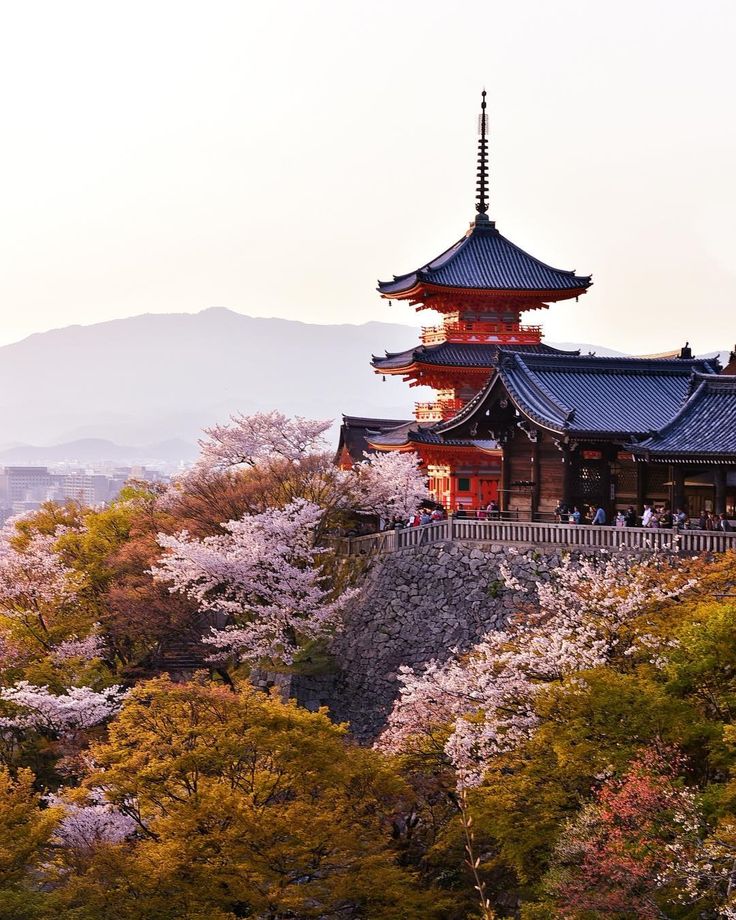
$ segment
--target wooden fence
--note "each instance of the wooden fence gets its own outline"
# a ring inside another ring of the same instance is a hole
[[[414,527],[339,540],[339,548],[342,553],[350,555],[381,554],[434,543],[456,541],[530,546],[557,547],[568,549],[614,550],[624,548],[646,551],[660,551],[694,555],[706,552],[723,552],[731,548],[736,549],[736,532],[701,531],[564,524],[524,521],[477,520],[453,518],[447,520]]]

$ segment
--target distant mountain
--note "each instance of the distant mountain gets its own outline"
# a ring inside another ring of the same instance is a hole
[[[279,319],[252,318],[220,307],[193,314],[149,314],[86,326],[72,326],[38,334],[0,349],[0,464],[108,460],[131,462],[158,459],[174,462],[191,459],[201,429],[238,411],[249,412],[276,408],[290,414],[339,420],[341,414],[410,417],[414,400],[431,399],[431,390],[408,388],[400,379],[375,375],[369,365],[371,354],[402,350],[418,343],[419,330],[410,326],[373,322],[360,325],[317,325]],[[565,344],[559,346],[616,355],[601,346]]]
[[[194,445],[202,428],[239,411],[250,412],[275,408],[291,414],[339,419],[341,412],[401,417],[410,412],[414,399],[422,399],[422,391],[411,391],[397,379],[384,382],[369,369],[370,353],[406,349],[417,341],[418,330],[408,326],[379,323],[331,326],[245,316],[223,308],[212,308],[196,314],[145,315],[87,326],[71,326],[39,334],[0,348],[0,442],[6,445],[55,445],[100,438],[119,444],[149,445],[175,439]],[[17,449],[30,457],[27,447]]]

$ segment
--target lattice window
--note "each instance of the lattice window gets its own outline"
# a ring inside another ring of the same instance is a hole
[[[647,471],[647,482],[648,490],[652,492],[665,492],[667,488],[666,484],[669,480],[668,469],[667,465],[661,465],[649,464]]]
[[[602,470],[599,464],[584,464],[580,465],[579,477],[580,491],[583,498],[599,498],[601,494],[603,478]]]
[[[617,467],[615,471],[617,492],[631,495],[635,495],[637,491],[637,468],[633,465],[622,465]]]

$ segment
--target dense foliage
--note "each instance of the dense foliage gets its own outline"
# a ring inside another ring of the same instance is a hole
[[[424,487],[413,456],[341,472],[319,448],[326,423],[268,414],[235,419],[206,433],[200,464],[165,491],[134,483],[108,508],[49,504],[0,532],[0,920],[111,920],[366,918],[561,918],[736,918],[736,559],[568,559],[529,592],[505,570],[500,588],[514,600],[515,615],[505,630],[489,633],[478,646],[417,673],[404,669],[399,697],[376,749],[361,747],[324,712],[313,713],[253,688],[248,678],[255,671],[329,666],[329,639],[355,595],[350,572],[330,551],[331,536],[349,525],[353,508],[391,518],[423,498]],[[168,656],[185,653],[201,665],[186,681],[166,677]]]

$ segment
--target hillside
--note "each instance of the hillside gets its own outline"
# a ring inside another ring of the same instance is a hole
[[[49,463],[61,460],[88,462],[96,460],[140,461],[155,458],[173,462],[190,459],[200,429],[237,411],[249,412],[277,408],[287,413],[338,420],[341,414],[409,417],[415,400],[431,398],[431,390],[410,389],[398,378],[383,379],[370,371],[370,354],[407,348],[418,342],[418,329],[402,325],[373,322],[361,325],[318,325],[279,319],[253,318],[222,308],[211,308],[196,314],[149,314],[86,326],[71,326],[42,333],[0,348],[0,463]],[[610,350],[595,345],[563,345],[610,354]]]
[[[0,446],[17,448],[13,455],[29,454],[24,445],[53,445],[83,439],[103,439],[121,444],[156,444],[176,438],[193,444],[202,427],[239,410],[247,412],[273,408],[314,417],[339,418],[339,413],[405,415],[420,395],[393,379],[384,383],[369,368],[371,353],[406,348],[417,340],[417,331],[411,327],[378,323],[325,326],[275,319],[252,318],[219,307],[193,314],[145,315],[87,326],[71,326],[31,336],[22,341],[0,348]]]

